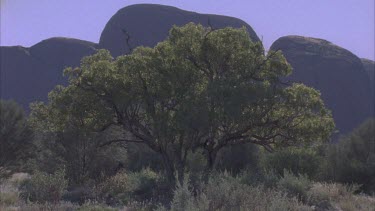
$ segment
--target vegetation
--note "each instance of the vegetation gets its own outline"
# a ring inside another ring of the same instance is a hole
[[[166,175],[170,180],[174,180],[174,172],[177,172],[179,180],[183,180],[188,154],[198,149],[202,149],[206,157],[207,170],[213,169],[219,151],[231,145],[250,143],[259,145],[270,151],[277,147],[306,144],[315,141],[323,141],[328,139],[334,127],[330,112],[325,108],[318,91],[300,84],[286,85],[279,79],[290,74],[292,70],[280,52],[269,52],[266,57],[260,44],[252,43],[245,29],[234,29],[230,28],[215,30],[205,28],[200,25],[189,24],[183,27],[175,27],[171,29],[168,39],[153,48],[139,47],[130,54],[121,56],[114,60],[106,50],[101,50],[95,55],[84,58],[80,67],[75,69],[69,68],[64,71],[70,78],[68,87],[59,86],[49,94],[49,104],[35,104],[32,108],[32,118],[36,128],[40,128],[47,132],[61,132],[71,125],[88,133],[103,133],[116,127],[118,134],[103,138],[99,146],[122,142],[142,143],[160,155]]]
[[[23,110],[16,102],[12,101],[8,101],[0,100],[0,176],[12,173],[12,168],[16,166],[20,167],[20,161],[27,156],[27,152],[31,150],[32,132],[29,127]]]
[[[28,117],[15,102],[1,101],[1,128],[0,155],[0,171],[4,172],[0,185],[0,210],[276,210],[371,210],[375,205],[375,199],[372,195],[375,191],[375,170],[374,120],[368,121],[336,144],[329,143],[334,124],[330,111],[326,109],[318,91],[301,84],[289,84],[282,81],[292,70],[280,52],[264,52],[260,43],[252,43],[245,29],[211,29],[199,25],[189,24],[182,27],[173,27],[167,39],[153,48],[139,47],[129,54],[113,59],[108,51],[103,50],[82,60],[80,67],[66,69],[65,74],[69,76],[69,83],[66,87],[58,86],[50,92],[48,103],[37,102],[31,105],[31,112]],[[10,176],[14,172],[27,172]]]

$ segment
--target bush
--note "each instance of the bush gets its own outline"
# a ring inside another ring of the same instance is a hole
[[[292,173],[286,170],[284,170],[284,174],[282,178],[278,181],[278,188],[283,191],[287,193],[291,196],[294,196],[305,202],[307,201],[308,191],[311,187],[312,186],[312,182],[308,179],[308,177],[304,175],[300,175],[296,176]]]
[[[192,193],[187,182],[186,181],[175,190],[173,199],[171,205],[171,210],[183,210],[181,211],[200,210],[271,210],[309,210],[309,207],[304,206],[295,198],[290,198],[280,191],[265,188],[262,186],[253,186],[247,185],[241,182],[241,178],[237,177],[233,177],[227,173],[220,173],[212,176],[204,187],[196,194]],[[159,207],[159,210],[168,210],[164,207]]]
[[[1,190],[0,195],[0,205],[4,205],[8,206],[16,204],[19,200],[19,194],[16,192],[2,192]]]
[[[12,173],[21,169],[25,160],[29,155],[32,150],[31,142],[32,142],[33,131],[30,128],[24,111],[22,107],[13,101],[7,101],[0,99],[0,178],[9,176]]]
[[[248,144],[240,145],[229,146],[219,151],[215,164],[217,170],[222,171],[226,170],[236,174],[240,172],[245,169],[255,169],[258,167],[259,157],[259,149],[255,144],[249,143]]]
[[[285,169],[286,169],[296,175],[301,174],[307,175],[311,178],[315,178],[318,175],[323,158],[323,157],[319,155],[316,148],[287,148],[271,153],[265,152],[261,157],[260,164],[261,168],[267,171],[273,171],[279,175],[283,175]]]
[[[150,200],[155,194],[157,190],[157,186],[160,176],[156,173],[149,169],[143,169],[142,171],[129,173],[121,172],[109,178],[99,185],[97,189],[99,199],[104,201],[108,204],[117,205],[125,205],[132,201],[139,201]]]
[[[31,179],[25,181],[21,188],[23,197],[33,202],[42,202],[40,203],[49,202],[56,203],[60,201],[64,192],[67,188],[68,182],[65,178],[65,169],[60,169],[53,174],[49,174],[42,172],[36,172],[32,175]]]
[[[314,183],[310,190],[308,192],[308,203],[313,206],[318,210],[347,210],[351,211],[362,210],[372,210],[375,206],[375,199],[367,196],[359,195],[353,195],[358,190],[359,186],[357,185],[345,185],[337,183]]]
[[[64,128],[64,131],[46,133],[44,130],[40,131],[40,129],[36,130],[36,136],[34,139],[34,144],[38,149],[33,158],[29,160],[30,169],[33,170],[37,169],[44,172],[53,173],[58,169],[64,167],[66,171],[66,176],[69,180],[69,186],[80,186],[91,185],[95,182],[100,181],[105,177],[114,175],[116,171],[126,163],[126,149],[119,143],[113,144],[108,146],[98,147],[104,139],[106,141],[106,134],[99,134],[87,132],[83,129],[73,125],[69,125],[71,126]]]
[[[326,161],[324,167],[324,178],[328,181],[332,181],[349,184],[361,184],[361,190],[370,194],[375,192],[375,143],[374,139],[375,135],[375,119],[370,119],[363,124],[349,135],[341,139],[338,144],[330,146],[326,155]]]

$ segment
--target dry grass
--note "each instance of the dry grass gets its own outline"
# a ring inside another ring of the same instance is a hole
[[[347,186],[342,184],[334,183],[314,183],[314,184],[308,193],[309,197],[309,202],[317,207],[322,206],[322,204],[324,208],[334,208],[335,210],[352,211],[375,211],[375,198],[373,197],[362,195],[355,195],[354,192],[358,190],[358,186]]]

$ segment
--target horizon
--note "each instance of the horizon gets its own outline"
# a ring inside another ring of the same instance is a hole
[[[109,19],[119,10],[127,6],[138,4],[158,4],[175,7],[184,10],[206,14],[214,14],[234,17],[243,20],[251,26],[262,41],[266,50],[280,37],[290,35],[296,35],[323,39],[350,51],[359,57],[375,60],[374,41],[374,0],[369,0],[358,2],[350,0],[343,2],[339,0],[335,0],[328,2],[321,0],[314,2],[301,2],[294,0],[282,2],[271,0],[252,2],[243,2],[236,0],[229,1],[225,0],[219,2],[209,1],[203,2],[195,1],[185,2],[168,0],[144,1],[137,0],[123,1],[118,0],[97,4],[93,4],[87,0],[76,2],[71,0],[54,2],[44,0],[30,2],[23,0],[1,0],[1,25],[0,46],[20,46],[29,47],[43,40],[55,37],[63,37],[83,40],[98,43],[101,33]]]

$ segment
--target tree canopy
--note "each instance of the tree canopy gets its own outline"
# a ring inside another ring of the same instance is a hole
[[[170,31],[168,38],[153,48],[145,47],[137,47],[131,54],[120,56],[114,60],[107,50],[100,50],[97,54],[84,58],[78,68],[67,68],[64,73],[69,76],[69,86],[57,86],[49,95],[49,104],[38,103],[33,105],[32,118],[41,124],[43,129],[58,131],[75,124],[86,130],[101,133],[116,129],[117,134],[103,140],[102,145],[118,142],[128,142],[143,143],[162,156],[165,169],[171,178],[176,170],[182,177],[188,153],[198,149],[202,150],[207,158],[208,169],[213,167],[218,152],[226,146],[247,143],[257,144],[270,151],[278,147],[300,145],[329,139],[334,128],[334,124],[330,111],[326,109],[318,91],[298,83],[288,84],[281,80],[291,73],[291,68],[281,53],[270,51],[266,55],[261,44],[252,42],[245,28],[239,29],[230,28],[218,29],[207,28],[190,23],[182,27],[173,27]]]
[[[0,100],[0,176],[3,174],[10,173],[12,169],[15,165],[19,164],[20,160],[25,157],[25,156],[30,149],[32,138],[32,132],[29,127],[25,116],[24,111],[16,102],[10,101]]]

